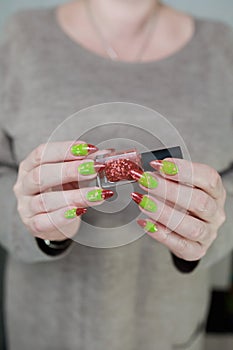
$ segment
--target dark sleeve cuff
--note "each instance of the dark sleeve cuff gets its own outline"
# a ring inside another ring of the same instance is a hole
[[[46,254],[52,256],[57,256],[61,254],[71,245],[72,241],[71,239],[67,239],[63,241],[48,241],[48,244],[42,239],[35,237],[36,241],[40,249]]]
[[[200,261],[201,260],[191,261],[187,261],[182,259],[178,257],[172,253],[171,252],[173,262],[175,266],[180,272],[185,273],[189,273],[193,271],[198,265]]]

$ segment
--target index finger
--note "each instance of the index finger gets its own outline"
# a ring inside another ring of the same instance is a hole
[[[211,167],[205,164],[190,161],[182,159],[174,158],[167,158],[163,160],[155,160],[150,163],[153,168],[159,171],[162,176],[170,180],[182,183],[186,185],[193,186],[198,188],[204,191],[210,195],[214,198],[219,198],[223,192],[223,187],[221,177],[217,171]]]
[[[42,144],[36,148],[22,161],[20,165],[22,170],[27,172],[31,170],[41,164],[61,162],[82,159],[91,154],[99,150],[97,147],[91,144],[89,144],[84,141],[67,141],[63,142],[54,142]]]

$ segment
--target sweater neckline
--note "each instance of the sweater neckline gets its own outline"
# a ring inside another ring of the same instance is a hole
[[[88,61],[92,60],[94,63],[98,63],[111,66],[112,67],[135,67],[138,69],[145,67],[158,66],[165,64],[170,64],[180,60],[184,55],[188,52],[195,42],[198,36],[199,30],[200,19],[196,17],[193,17],[194,23],[194,30],[192,36],[183,46],[173,53],[166,57],[157,60],[143,61],[139,61],[131,62],[120,60],[112,60],[95,52],[90,50],[74,39],[65,32],[61,26],[58,21],[57,14],[58,5],[50,7],[50,13],[52,22],[54,25],[57,34],[63,38],[66,42],[69,45],[83,55]]]

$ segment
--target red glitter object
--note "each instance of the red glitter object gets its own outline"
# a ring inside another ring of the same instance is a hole
[[[128,159],[122,158],[118,159],[116,159],[110,160],[105,163],[105,174],[108,181],[113,182],[117,182],[121,180],[133,180],[133,178],[131,175],[131,170],[140,171],[141,171],[141,169],[138,164]]]

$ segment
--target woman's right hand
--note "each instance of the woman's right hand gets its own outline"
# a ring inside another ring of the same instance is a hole
[[[74,142],[58,142],[46,144],[42,144],[35,149],[20,163],[18,177],[13,189],[18,203],[17,208],[22,221],[33,236],[54,241],[59,241],[71,238],[76,234],[80,224],[80,220],[75,210],[101,204],[106,199],[110,197],[114,193],[111,191],[106,191],[96,187],[86,187],[80,188],[83,182],[93,180],[100,168],[89,156],[98,150],[95,146],[86,143],[82,141]],[[76,182],[77,186],[73,186]]]

